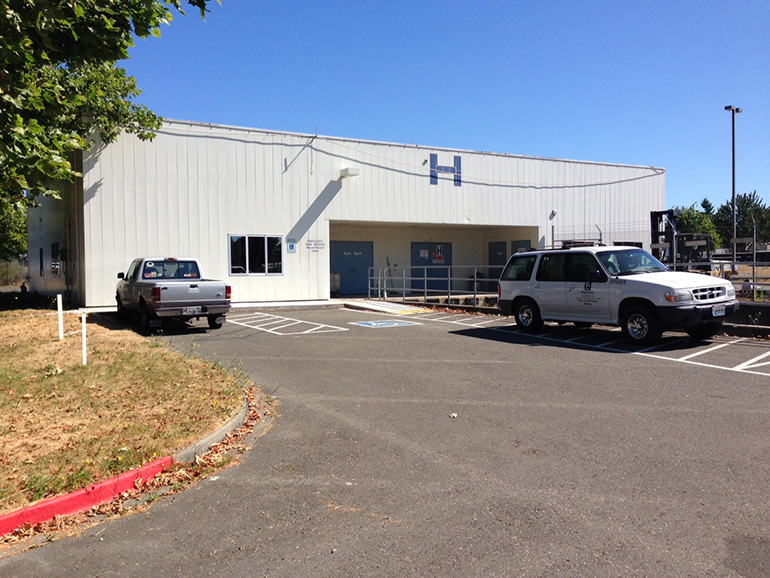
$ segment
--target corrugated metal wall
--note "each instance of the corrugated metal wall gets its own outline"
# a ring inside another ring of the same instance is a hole
[[[283,133],[173,121],[166,124],[153,142],[144,142],[125,134],[115,143],[91,152],[84,158],[84,240],[88,305],[113,305],[116,273],[124,270],[135,256],[191,256],[200,258],[208,275],[230,281],[235,301],[328,299],[330,222],[362,223],[402,223],[465,226],[529,227],[534,245],[549,243],[552,223],[557,231],[595,230],[593,226],[622,228],[649,221],[649,211],[665,209],[664,171],[658,169],[481,153]],[[228,234],[278,235],[297,239],[297,253],[284,253],[284,274],[273,276],[229,276]],[[483,234],[471,228],[456,238],[467,238],[470,246],[455,248],[455,263],[468,259],[483,265],[487,249]],[[386,235],[381,247],[375,246],[375,262],[395,247],[409,242],[409,231],[384,228],[376,236]],[[431,154],[436,154],[439,167],[452,167],[456,156],[461,158],[461,186],[455,186],[455,174],[439,172],[437,185],[430,184]],[[342,168],[358,168],[359,176],[340,179]],[[559,214],[553,222],[547,217],[555,208]],[[648,242],[642,227],[638,240]]]

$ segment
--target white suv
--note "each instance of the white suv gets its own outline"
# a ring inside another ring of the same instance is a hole
[[[721,331],[722,321],[738,310],[734,287],[729,281],[703,274],[671,271],[646,251],[635,247],[615,246],[533,251],[518,253],[511,257],[501,275],[498,286],[498,308],[505,314],[514,316],[518,326],[525,330],[536,331],[548,320],[560,322],[570,321],[585,328],[594,323],[618,325],[631,341],[641,343],[659,342],[664,329],[683,329],[693,338],[706,339]]]

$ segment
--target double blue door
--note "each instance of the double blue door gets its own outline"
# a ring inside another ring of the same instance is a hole
[[[411,273],[412,281],[411,286],[413,290],[424,291],[426,287],[430,291],[448,291],[450,287],[449,274],[449,268],[452,264],[452,248],[451,243],[435,243],[411,242]]]
[[[331,241],[330,261],[331,271],[340,273],[340,295],[362,295],[368,293],[368,269],[373,266],[373,242],[340,241]]]

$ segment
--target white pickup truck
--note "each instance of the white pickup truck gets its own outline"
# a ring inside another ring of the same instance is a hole
[[[231,306],[231,287],[221,281],[203,279],[198,261],[194,259],[160,258],[145,258],[134,259],[125,275],[122,271],[117,275],[120,280],[117,285],[116,296],[118,314],[123,318],[128,311],[138,312],[141,317],[142,329],[147,333],[153,328],[160,327],[162,319],[175,319],[185,321],[206,317],[210,328],[219,328],[225,320],[225,316]]]
[[[633,342],[651,344],[659,341],[664,329],[682,329],[694,338],[703,339],[713,336],[721,330],[722,322],[738,310],[734,287],[729,281],[703,274],[672,271],[641,248],[615,246],[611,247],[585,247],[557,250],[529,251],[512,255],[498,282],[498,306],[502,313],[514,316],[518,326],[527,331],[537,331],[545,320],[567,322],[583,327],[599,323],[619,326],[626,337]]]

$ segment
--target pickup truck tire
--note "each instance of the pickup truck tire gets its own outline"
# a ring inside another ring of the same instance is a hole
[[[140,308],[141,330],[143,334],[148,335],[152,333],[152,329],[150,323],[152,316],[143,300],[140,304]]]
[[[543,325],[543,320],[540,313],[539,308],[533,299],[525,298],[518,301],[514,304],[513,312],[515,317],[516,323],[523,331],[533,332],[539,330]]]
[[[711,321],[713,322],[708,322],[692,327],[685,328],[686,333],[692,338],[698,340],[708,339],[721,332],[722,328],[722,321]]]
[[[125,320],[128,315],[126,310],[119,295],[116,294],[117,310],[117,315],[120,320]]]
[[[642,306],[633,306],[626,310],[621,319],[621,329],[624,335],[631,341],[635,343],[648,344],[653,344],[658,342],[662,335],[662,326],[655,313],[650,308]]]
[[[220,315],[208,315],[207,318],[208,324],[211,329],[217,329],[221,328],[222,324],[221,322],[217,322],[217,319],[222,316]]]

